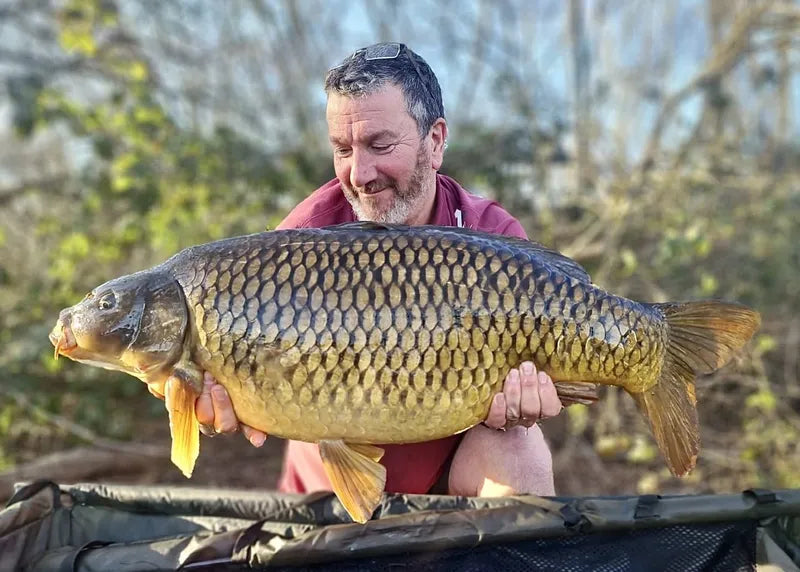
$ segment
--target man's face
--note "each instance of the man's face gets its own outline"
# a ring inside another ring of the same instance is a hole
[[[329,95],[327,109],[328,131],[334,154],[334,167],[344,193],[359,219],[390,223],[421,224],[429,221],[435,193],[435,171],[439,166],[431,148],[435,146],[430,137],[421,138],[415,121],[408,113],[402,91],[394,85],[389,85],[373,94],[361,97],[351,97],[334,94]]]

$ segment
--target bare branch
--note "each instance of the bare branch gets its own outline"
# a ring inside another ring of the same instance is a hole
[[[469,117],[476,94],[476,86],[479,82],[485,66],[485,51],[486,37],[489,32],[489,20],[488,13],[491,5],[485,0],[481,0],[478,5],[479,12],[475,24],[474,40],[470,52],[470,65],[468,70],[464,75],[464,80],[459,90],[459,95],[457,99],[465,116]]]
[[[698,90],[705,88],[728,73],[739,63],[750,47],[752,33],[761,23],[764,16],[770,8],[772,1],[765,1],[746,8],[736,18],[726,39],[714,47],[714,52],[702,70],[698,73],[685,85],[666,98],[649,137],[639,169],[642,176],[652,168],[659,150],[662,136],[665,129],[680,105]]]
[[[80,447],[43,456],[33,461],[0,473],[0,502],[4,502],[13,495],[15,484],[36,479],[48,478],[56,482],[74,482],[86,480],[90,478],[107,477],[113,474],[127,474],[146,471],[153,463],[154,456],[162,457],[168,453],[164,450],[155,455],[145,446],[133,446],[123,450],[111,450],[93,447]]]
[[[0,188],[0,207],[3,207],[17,198],[22,196],[33,189],[46,190],[60,190],[69,177],[69,173],[64,173],[33,180],[28,180],[11,187]]]
[[[590,175],[590,98],[589,91],[590,69],[590,59],[583,3],[578,0],[571,0],[569,4],[569,35],[572,52],[573,74],[573,87],[575,126],[577,145],[576,163],[577,179],[576,183],[578,188],[587,188],[593,179]]]
[[[134,444],[101,437],[89,429],[74,422],[60,415],[49,412],[34,404],[22,393],[10,390],[0,389],[0,394],[15,401],[20,407],[40,417],[50,424],[75,437],[92,444],[95,448],[118,453],[140,455],[152,457],[163,457],[169,453],[164,447],[142,444]]]

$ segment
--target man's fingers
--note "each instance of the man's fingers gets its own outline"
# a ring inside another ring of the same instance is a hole
[[[541,409],[540,392],[536,368],[532,362],[525,362],[520,366],[521,386],[521,418],[525,420],[524,425],[529,426],[533,425],[541,416]]]
[[[236,431],[239,425],[231,402],[227,392],[223,386],[219,384],[214,384],[211,389],[211,395],[214,412],[213,424],[218,433],[228,433]]]
[[[512,369],[507,376],[504,385],[503,393],[506,403],[506,419],[514,424],[520,417],[520,408],[521,404],[520,399],[521,390],[520,381],[520,372],[516,369]]]
[[[213,381],[209,382],[206,378],[202,391],[195,404],[195,412],[198,422],[202,425],[210,427],[214,427],[214,409],[211,392],[211,389],[214,385]],[[202,431],[206,434],[206,431]]]
[[[547,418],[556,416],[562,410],[562,404],[559,398],[555,387],[550,377],[544,372],[539,371],[538,374],[538,393],[541,407],[540,418]]]
[[[267,435],[263,432],[244,424],[239,424],[243,434],[253,446],[257,447],[261,447],[264,443],[267,437]]]
[[[195,414],[200,425],[201,432],[210,436],[219,433],[228,433],[235,432],[240,426],[228,394],[224,387],[216,382],[209,373],[205,371],[203,389],[196,402],[195,409]],[[241,424],[246,437],[255,446],[260,447],[264,442],[267,436],[262,432]]]
[[[504,395],[500,393],[495,395],[491,405],[489,413],[484,423],[489,427],[495,429],[500,429],[504,427],[506,423],[506,401]]]

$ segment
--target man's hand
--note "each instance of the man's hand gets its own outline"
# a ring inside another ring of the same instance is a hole
[[[489,427],[495,429],[509,429],[518,425],[530,427],[539,420],[557,415],[563,408],[551,378],[544,372],[538,371],[532,362],[524,362],[519,369],[512,369],[507,376],[504,385],[503,392],[495,395],[488,415],[484,423]]]
[[[232,433],[241,427],[243,434],[254,447],[262,447],[267,437],[265,433],[244,424],[239,423],[227,392],[223,386],[217,383],[209,372],[204,372],[204,386],[201,394],[196,401],[195,408],[196,417],[201,426],[201,432],[209,436],[221,433]]]
[[[208,436],[224,433],[233,433],[240,427],[244,435],[253,446],[261,448],[267,437],[265,433],[244,424],[240,424],[237,419],[227,392],[224,387],[216,382],[211,374],[204,372],[204,388],[195,405],[195,414],[200,426],[201,432]],[[160,399],[165,400],[165,383],[148,383],[148,389],[152,395]]]

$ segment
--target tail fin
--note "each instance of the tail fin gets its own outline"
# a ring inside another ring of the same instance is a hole
[[[643,415],[647,418],[660,449],[672,473],[677,476],[684,476],[695,466],[700,444],[695,392],[695,374],[709,374],[725,365],[738,350],[748,342],[760,325],[760,315],[746,306],[726,302],[704,301],[700,302],[654,304],[664,315],[668,325],[668,345],[660,377],[655,386],[644,392],[631,394]]]

